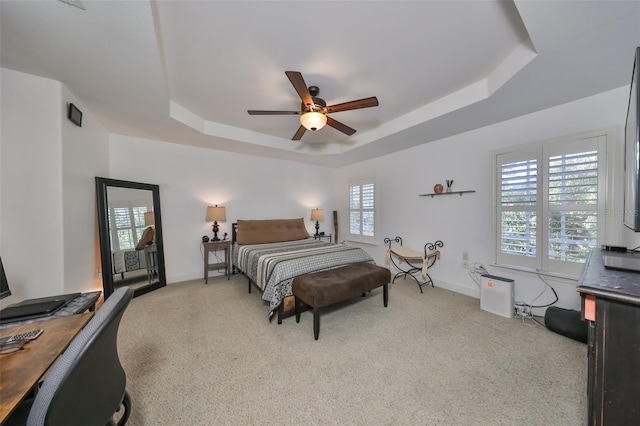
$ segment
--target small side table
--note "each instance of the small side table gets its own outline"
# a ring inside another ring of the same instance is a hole
[[[230,253],[230,241],[215,241],[203,242],[204,250],[204,273],[205,283],[208,283],[208,274],[209,270],[219,270],[224,268],[228,280],[230,277],[229,271]],[[224,261],[209,264],[209,252],[224,251]]]
[[[157,247],[155,244],[144,246],[145,261],[147,270],[148,281],[150,285],[158,276],[157,255]]]
[[[322,240],[323,238],[327,238],[330,243],[332,239],[332,234],[326,234],[324,235],[313,235],[314,240]]]

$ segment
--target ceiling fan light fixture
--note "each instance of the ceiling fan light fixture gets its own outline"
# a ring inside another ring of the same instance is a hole
[[[319,112],[315,112],[311,111],[312,112],[307,112],[301,115],[300,120],[302,126],[311,131],[315,131],[319,130],[325,126],[327,121],[327,118],[325,114]]]

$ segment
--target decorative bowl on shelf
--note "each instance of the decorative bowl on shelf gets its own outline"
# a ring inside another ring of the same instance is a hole
[[[438,183],[438,184],[435,185],[434,188],[433,187],[435,193],[438,194],[442,193],[443,189],[443,185]]]

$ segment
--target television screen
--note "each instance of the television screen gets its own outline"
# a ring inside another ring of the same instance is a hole
[[[640,73],[638,69],[640,65],[640,47],[637,47],[632,72],[631,87],[627,115],[625,125],[624,180],[625,184],[623,222],[625,226],[637,232],[640,232],[640,188],[638,180],[640,168],[640,133],[639,129],[640,121],[640,93],[638,87],[640,84]]]
[[[2,262],[2,260],[0,257],[0,299],[2,299],[11,295],[11,292],[9,288],[5,273]]]

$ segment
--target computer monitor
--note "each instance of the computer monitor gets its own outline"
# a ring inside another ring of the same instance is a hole
[[[10,291],[5,273],[3,266],[1,256],[0,259],[0,299],[2,299],[11,295],[11,291]]]

